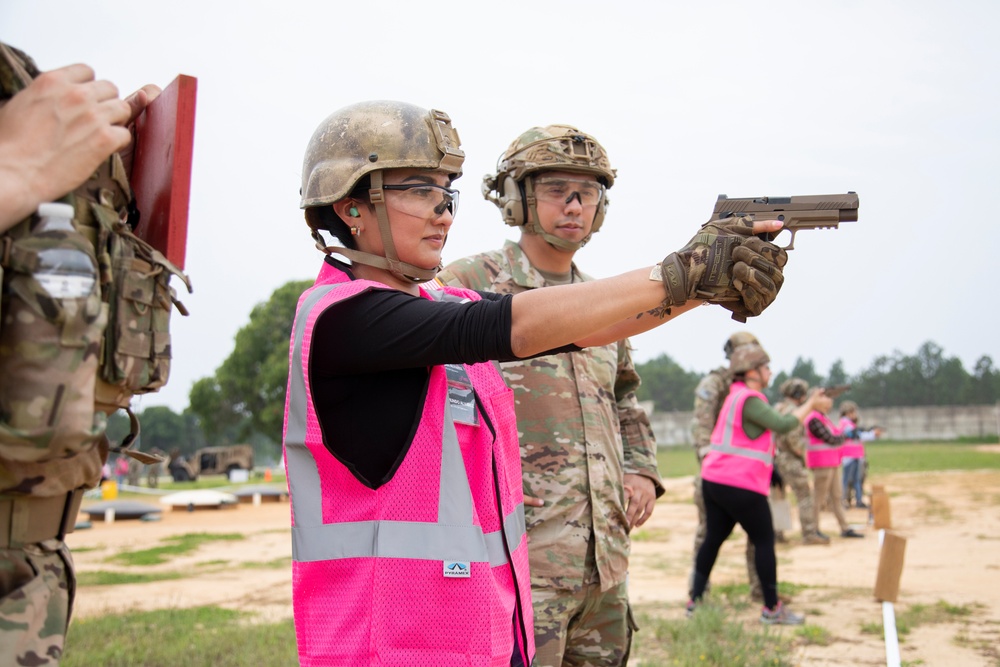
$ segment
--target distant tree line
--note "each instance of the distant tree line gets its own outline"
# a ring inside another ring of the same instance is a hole
[[[971,373],[964,368],[960,358],[945,356],[943,348],[931,341],[922,344],[915,355],[907,355],[897,350],[890,355],[879,356],[867,367],[855,375],[847,374],[841,360],[834,361],[825,377],[816,371],[813,360],[799,357],[790,371],[776,371],[770,386],[765,392],[773,403],[780,400],[779,386],[790,377],[802,378],[812,386],[852,385],[850,391],[839,400],[852,400],[864,407],[922,406],[929,405],[975,405],[992,404],[1000,400],[1000,373],[989,356],[984,355],[977,360]],[[643,384],[637,393],[640,400],[652,400],[657,411],[680,411],[693,409],[693,391],[704,373],[685,370],[667,355],[663,355],[637,366]]]

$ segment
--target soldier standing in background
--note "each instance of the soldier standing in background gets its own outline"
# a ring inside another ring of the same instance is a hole
[[[148,85],[124,101],[109,81],[95,80],[93,69],[79,63],[41,74],[30,57],[0,42],[0,234],[4,249],[2,305],[0,309],[0,464],[0,653],[5,664],[45,666],[59,665],[76,589],[72,558],[63,538],[74,526],[83,491],[98,484],[109,449],[104,434],[105,416],[93,410],[100,340],[106,320],[101,314],[98,286],[80,298],[63,298],[58,289],[40,282],[34,292],[25,292],[27,252],[45,253],[32,243],[63,243],[79,231],[52,231],[42,240],[35,234],[38,205],[63,199],[75,203],[75,225],[91,215],[127,216],[130,199],[126,167],[118,154],[131,144],[130,123],[160,91]],[[65,308],[56,324],[49,321],[50,312],[32,315],[38,288],[49,293],[49,309]],[[44,360],[32,359],[20,350],[24,332],[16,327],[31,327],[34,345],[45,350]],[[72,345],[81,344],[80,352],[60,347],[59,329],[71,331]],[[34,397],[23,393],[39,385],[52,389]]]
[[[506,381],[515,392],[517,425],[521,449],[537,648],[536,667],[571,665],[617,666],[626,662],[634,624],[628,603],[627,578],[630,529],[646,522],[662,489],[657,469],[655,441],[648,418],[634,397],[640,381],[632,362],[627,339],[614,344],[501,364]],[[602,225],[608,205],[606,190],[613,185],[616,175],[602,146],[593,137],[565,124],[532,128],[516,139],[502,156],[497,173],[484,178],[484,194],[502,210],[506,223],[520,228],[520,242],[508,241],[502,249],[453,262],[436,279],[443,284],[511,295],[537,288],[593,280],[573,264],[574,255]]]
[[[818,532],[817,509],[810,485],[809,474],[805,464],[805,452],[804,429],[800,427],[787,433],[776,435],[776,446],[775,467],[784,482],[790,485],[796,497],[803,542],[806,545],[825,545],[830,543],[829,537]],[[797,378],[789,378],[779,387],[784,399],[774,407],[781,414],[789,414],[805,402],[808,394],[808,385],[804,380]]]
[[[695,389],[694,412],[692,425],[693,443],[700,468],[695,474],[693,482],[694,490],[693,497],[698,513],[698,521],[693,548],[692,567],[688,585],[688,592],[690,597],[694,581],[694,561],[705,538],[706,530],[706,515],[702,490],[700,466],[711,444],[711,435],[715,427],[722,405],[729,393],[732,382],[732,375],[728,366],[720,366],[703,377]],[[760,582],[755,566],[753,544],[747,539],[746,561],[751,598],[758,601],[763,600],[763,594]],[[734,333],[727,339],[723,349],[727,360],[730,360],[733,352],[739,346],[749,344],[759,344],[757,338],[751,333],[743,331]]]

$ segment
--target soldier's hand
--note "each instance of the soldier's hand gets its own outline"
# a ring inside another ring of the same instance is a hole
[[[525,506],[536,507],[541,507],[544,505],[544,501],[539,498],[525,494],[524,495],[524,499],[523,501]]]
[[[656,495],[654,482],[646,476],[635,474],[624,474],[624,484],[626,504],[626,515],[630,529],[640,526],[648,520],[655,505]]]
[[[156,84],[147,84],[124,99],[130,109],[130,117],[127,124],[130,133],[134,133],[135,121],[145,108],[163,92]],[[137,148],[134,140],[121,150],[120,154],[127,173],[131,177],[134,153]]]
[[[118,89],[108,81],[96,80],[92,68],[77,64],[43,73],[27,87],[12,97],[0,110],[0,178],[16,185],[21,193],[14,204],[8,198],[0,212],[0,230],[33,213],[39,203],[56,200],[83,183],[104,159],[129,144],[130,134],[125,126],[131,115],[130,105],[118,98]]]
[[[720,304],[732,311],[734,319],[745,321],[747,317],[758,315],[774,300],[783,282],[782,269],[787,261],[787,255],[783,249],[759,238],[754,234],[771,234],[781,229],[781,222],[774,220],[753,221],[749,218],[741,217],[706,223],[684,248],[667,256],[661,264],[661,273],[667,295],[666,305],[681,305],[692,298]]]

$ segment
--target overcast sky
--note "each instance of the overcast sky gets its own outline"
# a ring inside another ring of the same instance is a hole
[[[860,221],[797,236],[778,302],[744,326],[719,307],[705,307],[633,340],[639,362],[667,353],[687,369],[706,371],[724,361],[721,346],[732,332],[745,328],[756,333],[772,356],[774,370],[790,370],[798,356],[813,359],[821,375],[839,358],[853,374],[894,349],[910,355],[930,339],[969,369],[985,353],[999,365],[997,292],[1000,77],[1000,4],[994,0],[783,2],[594,2],[589,0],[477,2],[191,2],[5,0],[0,6],[0,39],[27,51],[44,70],[82,60],[127,93],[150,81],[165,87],[179,72],[198,77],[198,97],[187,267],[195,292],[182,297],[192,316],[173,320],[174,363],[169,386],[136,406],[166,405],[181,411],[193,381],[215,372],[253,308],[286,281],[313,278],[321,263],[298,207],[302,154],[315,127],[337,108],[366,99],[397,99],[449,112],[467,155],[460,210],[445,253],[445,262],[496,246],[517,234],[480,195],[480,182],[512,139],[533,125],[571,123],[601,140],[618,172],[605,225],[576,259],[581,269],[599,278],[653,263],[684,244],[709,216],[719,193],[735,197],[859,192]]]

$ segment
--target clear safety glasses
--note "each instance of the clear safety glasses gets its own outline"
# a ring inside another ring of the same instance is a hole
[[[459,190],[432,184],[414,183],[412,184],[401,184],[383,185],[383,190],[387,191],[385,199],[387,205],[402,213],[418,217],[435,218],[441,215],[447,210],[454,217],[457,212],[459,197]]]
[[[538,200],[556,204],[569,204],[575,196],[581,205],[586,207],[597,206],[604,196],[604,186],[596,181],[567,178],[557,178],[543,177],[534,180],[534,189],[535,195]]]

